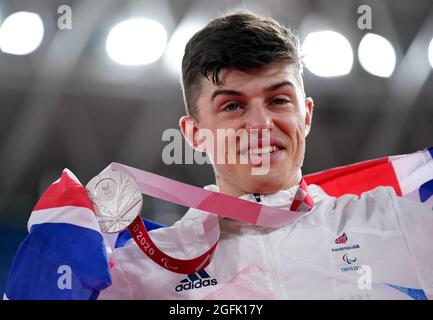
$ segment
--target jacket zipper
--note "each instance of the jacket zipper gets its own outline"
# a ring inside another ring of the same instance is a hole
[[[271,282],[272,282],[273,287],[277,294],[278,299],[282,299],[281,289],[278,281],[278,277],[273,253],[272,254],[272,249],[270,240],[270,236],[271,235],[267,234],[263,236],[264,238],[265,249],[266,257],[269,262]]]
[[[282,299],[281,289],[279,285],[277,272],[276,268],[270,240],[270,236],[271,235],[267,234],[263,236],[265,251],[266,259],[267,259],[270,270],[270,276],[272,284],[274,290],[277,294],[278,299]],[[253,194],[254,199],[255,197],[256,202],[261,202],[262,198],[260,194]]]

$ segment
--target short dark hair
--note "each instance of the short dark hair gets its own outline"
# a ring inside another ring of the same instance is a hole
[[[241,11],[236,13],[219,17],[213,20],[190,39],[186,46],[182,62],[182,89],[187,114],[198,120],[198,113],[196,102],[200,89],[201,77],[205,77],[217,85],[222,85],[219,75],[220,71],[227,68],[235,68],[242,71],[251,71],[259,69],[273,62],[280,62],[285,61],[293,65],[302,73],[302,67],[298,34],[271,18],[259,16],[247,11]]]

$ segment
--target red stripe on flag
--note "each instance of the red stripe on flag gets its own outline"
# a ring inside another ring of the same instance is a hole
[[[70,206],[82,207],[87,208],[95,212],[91,201],[82,185],[80,184],[69,170],[65,169],[62,173],[60,180],[48,187],[39,200],[33,210],[39,210],[59,207]]]
[[[113,268],[115,265],[114,261],[110,258],[109,261],[109,266],[110,270],[113,269]]]
[[[315,184],[321,187],[329,195],[337,197],[346,194],[354,194],[359,195],[365,192],[373,189],[379,186],[392,186],[400,197],[402,193],[393,166],[389,161],[388,157],[382,158],[366,161],[350,165],[335,168],[303,176],[308,184]]]

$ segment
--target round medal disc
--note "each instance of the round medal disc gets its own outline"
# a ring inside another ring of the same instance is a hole
[[[113,170],[109,166],[98,175],[89,181],[86,186],[86,190],[94,206],[96,217],[102,232],[107,233],[117,233],[127,228],[141,212],[143,201],[143,197],[135,181],[128,175],[122,172]]]

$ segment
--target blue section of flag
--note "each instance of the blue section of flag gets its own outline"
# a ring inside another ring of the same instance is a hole
[[[115,248],[123,247],[126,243],[126,242],[132,238],[128,230],[126,229],[120,233],[116,241]],[[151,231],[151,230],[160,228],[165,226],[149,220],[143,219],[142,219],[144,223],[147,230],[147,231]]]
[[[425,293],[422,289],[410,288],[400,286],[389,284],[387,284],[388,286],[397,290],[410,297],[415,300],[428,300],[428,299]]]
[[[419,189],[419,194],[421,202],[424,202],[430,198],[433,194],[433,179],[421,185]]]
[[[428,150],[432,158],[433,158],[433,147],[429,148],[428,149]]]
[[[6,296],[10,299],[80,299],[84,300],[96,299],[100,291],[111,285],[111,278],[108,261],[103,239],[101,234],[91,229],[64,223],[42,223],[44,224],[33,225],[29,234],[19,247],[11,267],[6,287]]]

